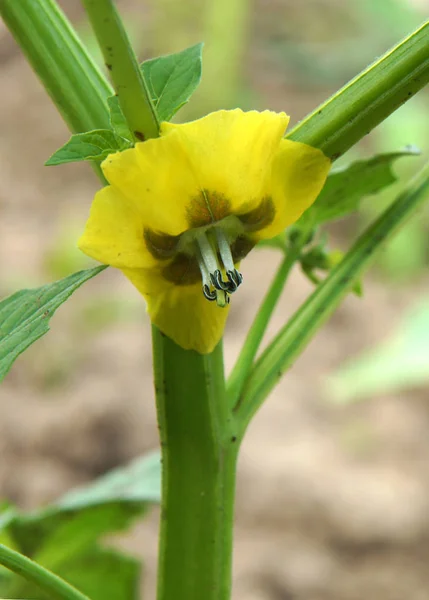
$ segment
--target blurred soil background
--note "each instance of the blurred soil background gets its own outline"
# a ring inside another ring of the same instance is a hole
[[[379,393],[356,403],[334,402],[327,381],[344,362],[391,336],[405,311],[424,301],[428,305],[428,215],[420,213],[384,253],[364,282],[364,298],[350,296],[280,384],[253,423],[243,445],[238,478],[234,600],[425,600],[429,598],[429,389],[427,385]],[[0,388],[0,495],[24,508],[43,505],[69,489],[158,446],[152,386],[150,328],[140,296],[120,274],[110,269],[81,288],[52,320],[52,331],[19,359]],[[199,41],[206,40],[203,83],[195,98],[179,115],[181,119],[197,118],[212,109],[233,107],[286,110],[295,122],[429,16],[429,0],[306,0],[219,0],[202,4],[196,0],[124,0],[119,3],[141,59],[181,49]],[[57,279],[92,264],[74,248],[98,184],[88,164],[46,168],[42,163],[69,137],[66,128],[3,24],[0,30],[0,296]],[[242,266],[246,284],[234,299],[225,339],[227,369],[233,364],[258,305],[281,258],[274,250],[255,250]],[[421,93],[368,137],[342,161],[415,143],[429,156],[428,93]],[[154,599],[158,513],[156,509],[120,542],[146,563],[141,597]],[[393,190],[366,202],[361,214],[331,227],[331,246],[346,249],[365,223],[393,198]],[[272,336],[311,291],[312,285],[297,271],[286,288],[269,331]],[[61,3],[96,56],[96,48],[77,0]],[[396,167],[403,181],[418,168],[419,158],[405,158]],[[429,314],[424,335],[429,340]]]

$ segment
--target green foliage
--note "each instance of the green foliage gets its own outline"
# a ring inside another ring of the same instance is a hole
[[[129,502],[140,502],[145,501],[156,502],[160,501],[160,468],[159,455],[155,453],[133,461],[129,466],[113,470],[88,487],[73,491],[65,495],[57,504],[59,510],[73,510],[84,507],[97,505],[112,501]]]
[[[110,117],[110,123],[113,130],[120,137],[128,140],[132,140],[133,136],[129,128],[119,103],[119,98],[116,96],[112,96],[107,99],[109,109]]]
[[[318,226],[344,217],[358,210],[362,201],[365,197],[379,193],[397,181],[397,178],[392,168],[394,163],[398,158],[406,156],[417,156],[420,152],[412,146],[401,151],[376,155],[370,158],[356,161],[342,168],[333,169],[330,173],[324,187],[315,202],[293,226],[289,228],[287,234],[283,233],[271,239],[260,242],[257,247],[271,247],[280,249],[284,252],[288,252],[289,242],[296,243],[298,237],[303,236],[307,237],[303,245],[310,245],[314,237],[314,231]]]
[[[244,400],[241,404],[242,420],[247,424],[255,412],[278,380],[290,367],[317,329],[325,322],[361,275],[383,243],[389,240],[398,229],[427,199],[429,191],[429,164],[428,162],[412,181],[407,188],[375,222],[371,227],[364,232],[336,267],[332,269],[328,277],[324,280],[284,326],[255,363],[250,376],[243,391]]]
[[[333,170],[330,174],[324,187],[313,206],[308,209],[300,219],[299,224],[315,226],[344,217],[358,209],[363,198],[377,193],[394,183],[398,179],[392,169],[393,163],[399,158],[405,156],[414,156],[420,154],[416,148],[407,148],[402,151],[377,155],[370,158],[354,162],[345,167]]]
[[[157,114],[160,121],[168,121],[188,101],[200,82],[202,69],[202,44],[197,44],[181,52],[160,57],[146,61],[140,67],[145,80]],[[134,137],[130,130],[120,105],[119,98],[115,95],[107,99],[111,129],[99,129],[73,135],[68,142],[54,153],[45,164],[51,166],[87,160],[102,161],[111,153],[123,150],[131,146]]]
[[[158,452],[136,460],[129,465],[110,472],[89,485],[68,493],[48,508],[27,514],[20,513],[14,509],[6,509],[0,517],[0,541],[6,540],[9,546],[30,557],[46,568],[56,573],[94,600],[129,600],[138,597],[140,566],[136,560],[104,547],[99,543],[105,535],[128,528],[135,518],[142,515],[150,502],[158,502],[160,497],[160,464]],[[0,595],[28,596],[37,600],[47,597],[30,585],[9,573],[7,578],[0,579]]]
[[[349,361],[336,372],[330,379],[328,383],[328,397],[334,401],[345,403],[367,398],[380,393],[392,393],[418,386],[426,386],[429,382],[429,305],[427,301],[422,305],[416,308],[405,317],[395,332],[384,342],[378,346]]]
[[[101,266],[75,273],[66,278],[39,288],[21,290],[0,302],[0,381],[4,378],[13,363],[20,354],[49,330],[49,321],[59,306],[66,301],[77,288],[106,268],[105,266]]]
[[[177,53],[163,56],[146,61],[140,66],[157,114],[159,121],[169,121],[174,115],[189,99],[200,83],[202,70],[202,50],[203,44],[200,43]]]
[[[99,129],[83,133],[72,135],[69,141],[52,155],[45,164],[47,166],[54,166],[67,163],[88,160],[92,160],[103,161],[109,154],[125,149],[130,146],[130,142],[109,129]]]

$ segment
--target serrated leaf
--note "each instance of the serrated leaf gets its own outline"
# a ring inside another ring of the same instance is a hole
[[[363,160],[356,161],[345,167],[333,170],[328,177],[325,186],[314,204],[304,214],[298,223],[306,224],[310,223],[314,226],[341,218],[357,210],[363,198],[377,193],[395,182],[397,178],[392,169],[394,161],[403,156],[411,156],[420,154],[417,149],[411,147],[398,152],[382,154]]]
[[[144,62],[141,66],[142,73],[146,82],[158,116],[160,121],[169,121],[178,110],[188,101],[200,82],[202,70],[202,50],[203,44],[200,43],[177,53],[159,57]]]
[[[53,166],[73,162],[88,160],[95,160],[99,161],[103,160],[110,154],[126,148],[130,145],[129,141],[118,135],[113,131],[109,129],[101,129],[72,135],[69,141],[52,155],[45,164],[47,166]]]
[[[106,266],[100,266],[94,268],[78,272],[56,282],[38,288],[21,290],[0,302],[0,381],[3,379],[18,356],[36,340],[49,331],[49,321],[59,306],[67,300],[76,289],[106,268]]]
[[[110,121],[112,128],[116,134],[122,138],[129,140],[133,140],[133,136],[128,126],[124,115],[120,106],[118,96],[115,95],[108,98],[107,100],[110,116]]]

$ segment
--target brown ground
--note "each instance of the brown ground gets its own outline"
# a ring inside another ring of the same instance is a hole
[[[423,283],[402,292],[370,279],[363,300],[350,297],[327,326],[323,329],[254,420],[242,449],[238,485],[234,600],[426,600],[429,596],[429,571],[426,564],[429,547],[429,412],[426,392],[376,398],[369,402],[345,408],[332,405],[324,393],[324,378],[347,357],[379,340],[392,329],[397,317],[423,290]],[[108,272],[84,286],[52,321],[53,331],[29,350],[14,366],[1,388],[0,450],[0,494],[25,507],[35,506],[158,445],[152,394],[149,326],[137,293],[118,273]],[[76,255],[60,249],[81,230],[96,183],[86,164],[47,170],[41,164],[64,140],[67,132],[41,88],[4,30],[0,30],[1,124],[0,159],[0,295],[59,277],[87,263]],[[247,328],[278,261],[276,254],[266,250],[254,253],[244,264],[245,286],[234,302],[226,335],[226,363],[230,369]],[[157,517],[155,513],[131,532],[124,545],[147,559],[146,598],[153,599]],[[272,334],[311,289],[299,274],[294,274],[270,328]],[[102,305],[105,316],[94,321]]]

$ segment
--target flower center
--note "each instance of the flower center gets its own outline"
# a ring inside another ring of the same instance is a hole
[[[230,301],[230,295],[237,290],[243,279],[241,273],[235,268],[229,243],[224,233],[220,227],[214,227],[197,236],[195,242],[197,247],[196,255],[202,278],[204,297],[211,301],[216,300],[217,305],[224,308]],[[222,277],[225,272],[226,279]]]

